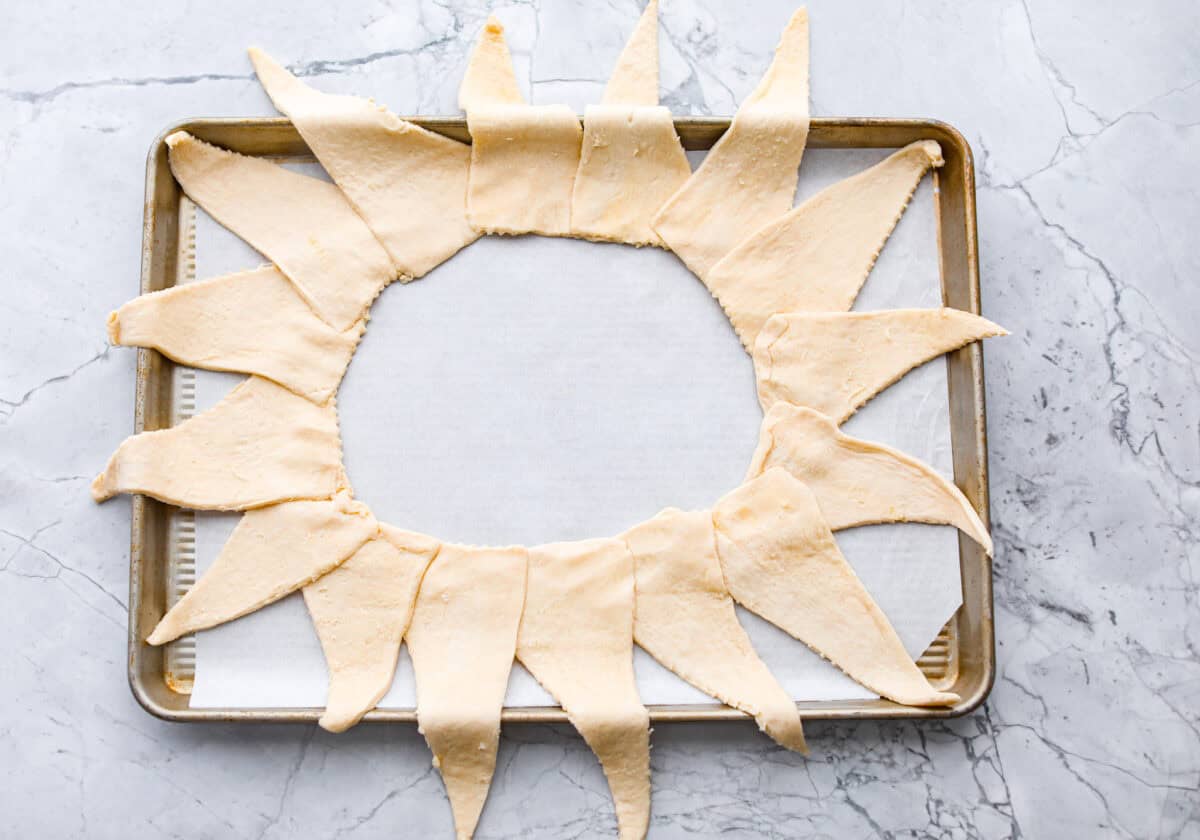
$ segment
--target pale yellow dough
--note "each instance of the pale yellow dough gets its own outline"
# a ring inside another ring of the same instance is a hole
[[[528,585],[517,645],[517,658],[562,706],[573,724],[599,759],[613,794],[621,840],[635,840],[646,835],[650,810],[649,717],[636,688],[632,660],[634,598],[634,562],[627,545],[619,539],[597,539],[577,542],[548,544],[529,549]]]
[[[659,102],[658,83],[658,15],[657,0],[650,0],[621,54],[606,86],[601,104],[608,105],[657,106]]]
[[[490,16],[481,32],[469,61],[459,91],[458,106],[466,112],[478,107],[500,104],[525,104],[516,80],[510,52],[505,39],[503,26],[495,16]]]
[[[341,486],[341,449],[333,400],[320,406],[268,380],[251,376],[212,408],[174,427],[134,435],[123,441],[91,487],[93,498],[101,502],[119,493],[142,493],[173,505],[196,509],[242,510],[289,500],[330,498]]]
[[[800,313],[772,315],[758,335],[753,351],[759,399],[764,412],[777,402],[786,402],[815,409],[841,424],[865,403],[914,368],[942,354],[987,337],[1006,335],[1004,328],[971,313],[949,308],[931,309],[905,309],[870,312]]]
[[[411,620],[421,578],[441,545],[434,539],[381,524],[381,533],[339,566],[303,589],[304,598],[322,647],[329,672],[329,690],[326,707],[318,724],[332,732],[342,732],[357,723],[365,713],[374,708],[391,686],[401,642]]]
[[[577,116],[564,105],[533,106],[524,103],[518,90],[502,27],[495,18],[489,18],[473,53],[459,95],[460,106],[467,112],[468,128],[473,140],[467,203],[468,222],[477,230],[485,233],[569,235],[572,193],[576,171],[579,167],[582,132]]]
[[[806,484],[818,500],[822,514],[832,531],[885,522],[921,522],[954,526],[981,545],[990,556],[993,541],[973,507],[958,488],[927,465],[893,448],[844,435],[830,418],[810,409],[777,402],[766,414],[747,478],[758,476],[773,467],[780,467]]]
[[[571,214],[572,234],[586,238],[631,244],[663,246],[663,242],[649,224],[655,213],[690,177],[691,170],[668,109],[658,106],[657,3],[653,0],[647,6],[619,60],[604,93],[603,104],[585,108],[581,158],[574,184]]]
[[[108,339],[115,345],[152,347],[178,363],[206,369],[255,374],[272,380],[320,405],[328,400],[336,390],[363,331],[364,323],[360,321],[340,333],[317,317],[286,278],[274,265],[182,285],[134,298],[108,317]]]
[[[652,227],[699,278],[706,279],[711,268],[731,249],[763,225],[785,213],[792,205],[809,126],[809,72],[808,17],[803,7],[793,15],[783,33],[773,61],[757,88],[740,106],[728,130],[712,148],[698,169],[652,220]]]
[[[921,141],[907,146],[875,166],[831,186],[754,233],[726,255],[704,279],[708,287],[721,304],[746,348],[753,348],[756,337],[766,320],[775,314],[805,311],[849,311],[875,262],[926,170],[943,165],[940,148],[935,141]]]
[[[459,839],[472,837],[487,795],[495,765],[502,705],[513,660],[525,594],[528,551],[522,547],[488,549],[444,544],[422,580],[413,617],[406,638],[415,673],[419,725],[432,751],[446,787]]]
[[[385,107],[359,97],[323,93],[305,85],[260,49],[251,48],[249,52],[260,81],[278,109],[290,117],[310,148],[388,252],[395,273],[404,279],[422,276],[480,236],[466,220],[466,199],[471,147],[401,120]]]
[[[160,645],[191,632],[215,626],[255,611],[314,581],[342,563],[378,532],[378,524],[365,506],[342,493],[330,500],[290,502],[246,512],[212,565],[180,601],[162,619],[147,639],[150,645]]]
[[[320,318],[337,330],[345,330],[361,318],[376,296],[396,276],[389,255],[335,184],[289,171],[268,160],[236,154],[201,141],[184,132],[177,132],[167,137],[171,169],[187,194],[216,219],[261,252],[281,269]]]
[[[575,179],[571,215],[572,234],[586,238],[640,245],[663,246],[663,241],[649,224],[656,211],[689,178],[691,171],[668,108],[647,106],[599,105],[585,108],[583,144],[578,172]]]
[[[473,140],[467,212],[470,223],[484,233],[563,235],[570,233],[570,216],[573,185],[580,158],[581,128],[577,117],[567,106],[493,105],[467,111],[468,127]]]
[[[669,508],[622,535],[634,555],[636,584],[634,640],[660,663],[701,690],[754,717],[762,730],[783,746],[807,754],[798,708],[759,657],[737,618],[717,557],[711,511],[687,512]]]
[[[891,625],[840,552],[811,491],[782,469],[774,468],[723,497],[713,510],[718,554],[732,598],[809,646],[864,686],[886,698],[905,705],[940,706],[956,704],[958,695],[934,691],[912,660]]]

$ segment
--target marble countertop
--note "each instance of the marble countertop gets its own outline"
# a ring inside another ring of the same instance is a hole
[[[811,2],[814,114],[934,116],[957,125],[977,151],[984,312],[1014,333],[986,347],[999,671],[987,705],[964,719],[935,723],[810,724],[811,759],[783,752],[746,725],[663,725],[653,733],[654,809],[651,836],[989,837],[1200,837],[1200,397],[1196,223],[1200,185],[1200,11],[1189,1],[1117,4],[1017,0],[900,4]],[[104,317],[138,288],[143,159],[154,133],[185,116],[274,114],[253,76],[243,47],[261,43],[326,90],[371,93],[400,113],[454,114],[457,83],[488,4],[466,0],[340,4],[213,1],[202,5],[110,0],[88,5],[25,3],[8,10],[0,35],[0,229],[4,252],[0,344],[0,811],[12,834],[45,837],[342,837],[450,836],[450,817],[424,745],[413,727],[364,726],[338,737],[307,726],[170,726],[145,714],[124,681],[129,502],[92,504],[86,485],[131,426],[134,354],[106,348]],[[663,100],[677,113],[730,114],[764,69],[793,0],[730,5],[704,0],[662,0]],[[596,761],[569,729],[531,727],[507,729],[481,836],[611,837],[611,807]],[[533,0],[497,5],[535,101],[595,101],[640,4],[629,0],[598,4]]]

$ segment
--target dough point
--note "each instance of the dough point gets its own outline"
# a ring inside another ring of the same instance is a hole
[[[728,130],[711,149],[695,173],[652,220],[653,228],[698,277],[705,280],[711,268],[733,247],[792,206],[809,124],[809,57],[807,12],[803,7],[793,15],[783,33],[773,61],[757,88],[738,110]]]
[[[472,837],[486,799],[495,765],[502,706],[514,657],[525,593],[527,551],[524,547],[490,548],[444,545],[422,581],[407,639],[416,679],[418,721],[445,783],[459,839]]]
[[[762,731],[787,748],[807,753],[797,706],[759,658],[737,617],[732,600],[727,590],[716,551],[714,530],[710,511],[690,512],[668,509],[623,534],[635,558],[636,582],[634,640],[661,664],[706,693],[754,717]]]
[[[529,549],[528,589],[517,645],[517,658],[558,702],[600,761],[612,792],[621,840],[638,840],[646,835],[650,810],[649,717],[636,688],[632,660],[634,598],[634,562],[627,545],[619,539],[597,539],[544,545]]]
[[[650,0],[619,60],[599,105],[585,108],[581,156],[572,199],[571,222],[573,235],[596,240],[663,246],[662,240],[649,224],[657,210],[690,178],[691,170],[668,109],[658,106],[657,0]]]
[[[378,532],[378,524],[365,506],[342,493],[330,500],[290,502],[246,512],[211,567],[157,625],[146,641],[152,645],[161,645],[186,634],[218,625],[259,609],[312,582],[342,563]]]
[[[575,174],[579,166],[582,131],[577,116],[564,105],[533,106],[525,104],[517,87],[510,56],[500,23],[492,16],[482,31],[460,88],[459,104],[465,110],[472,141],[467,206],[468,222],[477,230],[485,233],[563,235],[570,233],[571,203]]]
[[[622,52],[606,86],[602,99],[603,105],[657,106],[659,102],[658,83],[658,17],[657,0],[650,0]]]
[[[841,424],[870,399],[903,377],[908,371],[938,356],[983,338],[1008,334],[1004,329],[976,315],[952,308],[836,313],[797,313],[772,316],[757,337],[753,353],[759,399],[765,413],[778,401],[815,409]]]
[[[269,160],[237,154],[201,141],[184,132],[176,132],[168,137],[170,167],[186,193],[218,221],[257,249],[281,269],[320,318],[337,330],[344,330],[360,319],[379,292],[396,276],[389,256],[335,184],[289,171]]]
[[[340,333],[318,318],[284,275],[272,265],[177,286],[134,298],[108,317],[108,336],[115,345],[151,347],[180,364],[212,370],[239,372],[263,376],[320,405],[335,393],[365,326],[361,320]]]
[[[955,526],[991,554],[993,542],[975,510],[958,488],[927,465],[893,448],[844,435],[828,417],[810,409],[777,402],[764,418],[760,439],[747,474],[748,480],[774,467],[781,467],[806,484],[816,498],[826,522],[833,531],[864,525],[891,522],[921,522]]]
[[[318,159],[387,251],[395,274],[404,279],[421,277],[480,236],[466,221],[466,199],[471,147],[402,120],[384,107],[364,98],[323,93],[305,85],[262,51],[251,47],[249,53],[260,81],[278,109],[290,118]]]
[[[392,684],[402,638],[409,627],[421,578],[440,547],[432,538],[382,525],[380,535],[364,545],[340,566],[303,589],[305,602],[317,633],[329,671],[329,693],[320,725],[331,732],[342,732],[359,722],[364,714],[374,708]]]
[[[891,625],[840,552],[810,490],[782,469],[774,468],[720,499],[713,512],[718,555],[732,596],[737,601],[801,641],[869,689],[902,705],[949,706],[960,700],[956,694],[934,691],[912,660]]]
[[[849,311],[877,258],[927,169],[943,165],[940,147],[934,141],[921,141],[907,146],[875,166],[831,186],[757,231],[727,254],[704,279],[730,319],[745,347],[752,350],[756,337],[766,320],[775,314],[803,311]]]
[[[243,510],[295,499],[329,499],[342,485],[341,449],[333,400],[321,407],[268,380],[251,376],[212,408],[171,428],[132,435],[119,446],[103,471],[92,483],[92,498],[101,502],[119,493],[141,493],[173,505],[196,509]]]
[[[525,104],[515,77],[511,56],[505,39],[503,26],[494,15],[489,17],[481,33],[471,56],[459,89],[458,104],[462,110],[469,111],[477,107],[499,104]]]

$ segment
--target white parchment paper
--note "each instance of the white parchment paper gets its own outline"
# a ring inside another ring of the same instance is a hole
[[[741,482],[761,422],[751,364],[715,300],[674,256],[661,250],[536,237],[487,237],[416,282],[389,287],[374,305],[369,327],[337,397],[347,469],[356,493],[382,521],[451,541],[483,544],[536,543],[615,534],[669,506],[701,510]],[[328,674],[301,597],[297,593],[254,614],[198,635],[192,707],[310,707],[324,705]],[[865,527],[837,534],[841,548],[916,658],[961,604],[957,540],[952,528],[915,525]],[[946,367],[941,358],[915,371],[862,409],[844,426],[847,433],[893,445],[951,474]],[[855,309],[940,306],[933,187],[926,178],[884,251]],[[739,608],[741,618],[763,659],[796,700],[831,700],[875,697],[779,630]],[[263,258],[200,211],[197,226],[197,277],[256,267]],[[798,200],[885,157],[885,150],[809,150],[802,165]],[[635,664],[641,696],[646,704],[713,702],[637,650]],[[236,514],[197,513],[197,573],[207,570],[239,518]],[[553,705],[553,700],[517,665],[508,689],[508,706]],[[201,371],[197,383],[198,411],[217,402],[242,377]],[[395,681],[381,707],[412,708],[415,699],[410,661],[403,652]],[[322,175],[316,164],[289,164],[289,168]]]

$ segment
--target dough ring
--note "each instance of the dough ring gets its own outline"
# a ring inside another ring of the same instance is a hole
[[[469,146],[419,128],[369,100],[313,90],[260,50],[249,51],[259,79],[332,177],[333,185],[177,132],[168,138],[171,167],[189,197],[271,260],[272,265],[138,297],[110,316],[107,332],[113,344],[153,348],[183,364],[250,375],[219,404],[175,427],[136,435],[122,443],[91,487],[95,500],[137,492],[183,507],[245,511],[215,563],[156,626],[145,641],[156,645],[239,617],[301,589],[328,664],[331,685],[321,726],[343,732],[374,707],[390,686],[402,642],[410,646],[417,683],[419,724],[444,779],[459,838],[472,836],[489,793],[508,672],[516,658],[556,697],[601,762],[614,796],[620,837],[644,837],[649,819],[649,720],[632,675],[634,643],[696,687],[753,717],[766,734],[788,749],[806,751],[798,709],[759,658],[733,612],[736,600],[800,639],[864,685],[900,704],[946,706],[959,698],[932,688],[905,652],[892,626],[836,547],[832,530],[875,522],[913,520],[956,525],[990,550],[986,526],[953,483],[904,453],[842,435],[837,424],[919,363],[1004,330],[974,316],[947,310],[846,313],[921,177],[942,162],[937,143],[925,140],[791,208],[808,129],[808,19],[804,8],[793,14],[763,79],[694,174],[657,93],[657,3],[650,0],[598,105],[588,106],[582,121],[563,105],[528,105],[520,94],[501,24],[488,19],[459,89],[473,143]],[[463,547],[380,523],[352,495],[342,464],[335,395],[375,297],[388,283],[420,278],[483,234],[567,236],[671,249],[711,289],[753,357],[765,416],[760,447],[744,483],[703,511],[668,510],[616,537],[531,547]]]

